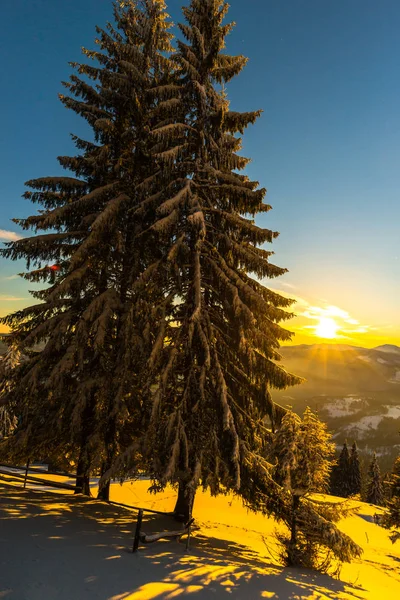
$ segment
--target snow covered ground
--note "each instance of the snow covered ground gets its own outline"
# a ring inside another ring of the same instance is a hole
[[[346,432],[350,435],[354,435],[355,430],[357,433],[357,438],[360,439],[365,438],[371,431],[375,431],[383,420],[385,418],[390,418],[395,420],[400,419],[400,406],[384,406],[382,407],[385,412],[377,415],[368,415],[349,425],[342,428],[342,432]]]
[[[397,370],[393,378],[390,381],[393,383],[400,383],[400,370]]]
[[[332,399],[324,404],[322,410],[325,419],[334,419],[346,417],[353,417],[351,423],[342,427],[336,434],[341,433],[354,436],[358,439],[363,439],[367,437],[370,432],[374,432],[385,418],[393,419],[395,420],[400,419],[400,405],[381,405],[381,412],[376,414],[372,405],[370,408],[370,400],[352,395],[344,397]],[[373,411],[375,414],[365,415],[366,411]],[[365,416],[360,418],[358,415],[363,411]],[[334,422],[330,424],[334,427]]]
[[[163,541],[143,547],[134,556],[131,552],[135,517],[135,512],[96,501],[88,501],[78,496],[26,490],[7,484],[0,484],[0,598],[8,600],[169,600],[182,597],[202,600],[206,598],[255,600],[265,598],[281,600],[320,599],[380,599],[391,600],[400,597],[400,544],[392,545],[385,530],[373,523],[372,515],[380,509],[360,503],[358,514],[343,521],[340,527],[364,548],[363,559],[343,567],[340,580],[304,570],[282,568],[278,562],[273,534],[277,524],[273,520],[247,512],[239,500],[231,497],[210,498],[209,494],[199,493],[196,499],[194,513],[201,529],[194,534],[189,552],[185,552],[185,544],[174,541]],[[116,501],[168,511],[174,507],[175,493],[171,488],[156,496],[147,494],[148,481],[112,486],[111,498]],[[144,530],[149,532],[176,527],[167,517],[145,517]]]
[[[384,406],[384,408],[387,408],[387,413],[386,411],[385,417],[396,419],[400,418],[400,406]]]
[[[326,412],[328,417],[333,418],[337,418],[345,416],[349,416],[361,411],[365,404],[365,400],[352,396],[342,398],[338,398],[332,401],[326,403],[323,408],[324,412]]]
[[[360,433],[366,434],[370,428],[375,430],[386,415],[373,415],[371,416],[366,416],[361,419],[356,423],[349,426],[345,429],[349,430],[357,429]]]

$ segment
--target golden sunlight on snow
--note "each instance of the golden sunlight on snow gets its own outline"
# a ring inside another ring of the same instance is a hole
[[[207,598],[230,599],[355,600],[384,598],[388,600],[400,597],[400,545],[391,543],[388,532],[374,522],[373,515],[383,510],[364,503],[355,503],[357,513],[340,522],[341,529],[353,538],[364,550],[363,558],[343,567],[339,579],[304,570],[284,568],[280,565],[274,531],[280,528],[274,520],[246,511],[239,499],[228,496],[211,497],[208,493],[198,492],[193,512],[200,529],[194,532],[189,551],[185,552],[185,544],[174,541],[164,541],[141,547],[135,556],[131,551],[136,513],[119,507],[96,501],[88,501],[78,496],[28,490],[0,484],[0,554],[6,562],[6,582],[0,581],[0,598],[2,590],[13,590],[17,597],[29,597],[29,590],[41,589],[42,598],[89,600],[102,597],[111,600],[169,600],[186,597],[201,600]],[[147,492],[149,482],[143,480],[122,485],[112,484],[111,500],[168,512],[174,507],[175,493],[170,487],[164,493],[152,495]],[[171,527],[168,517],[155,517],[145,513],[144,531],[162,531]],[[92,483],[92,494],[97,494],[96,483]],[[35,568],[31,569],[32,556],[36,557]]]

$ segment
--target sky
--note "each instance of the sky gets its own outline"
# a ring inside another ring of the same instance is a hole
[[[384,343],[400,344],[400,33],[400,1],[390,0],[231,0],[229,18],[238,24],[228,40],[228,52],[249,57],[247,68],[227,88],[233,110],[264,109],[261,119],[245,133],[243,154],[253,159],[247,174],[268,189],[267,201],[274,210],[258,219],[258,224],[281,232],[273,246],[275,263],[290,270],[285,276],[263,283],[295,299],[294,318],[286,326],[296,334],[292,343],[317,343],[323,341],[372,347]],[[63,173],[55,157],[73,152],[69,134],[86,132],[86,127],[75,114],[63,107],[56,96],[72,72],[67,61],[81,61],[81,46],[94,47],[95,25],[103,26],[112,17],[111,0],[13,0],[2,5],[0,45],[0,108],[2,116],[0,143],[0,243],[22,234],[11,218],[32,215],[38,208],[21,198],[26,180]],[[0,259],[0,316],[31,303],[27,283],[16,276],[26,265]],[[174,22],[182,20],[180,9],[185,0],[170,0],[167,7]]]

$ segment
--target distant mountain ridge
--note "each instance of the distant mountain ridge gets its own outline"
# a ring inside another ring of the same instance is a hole
[[[353,350],[376,351],[387,352],[400,353],[400,346],[392,344],[384,344],[376,347],[370,348],[366,348],[362,346],[356,346],[348,344],[343,344],[329,343],[304,344],[282,346],[281,350],[288,349],[293,349],[297,348],[308,349],[315,349],[338,350]]]
[[[375,348],[374,349],[378,351],[392,353],[396,353],[396,354],[400,353],[400,347],[397,346],[392,344],[384,344],[386,345],[382,345]]]
[[[393,345],[385,345],[370,349],[361,347],[339,344],[316,344],[311,345],[285,346],[281,348],[282,362],[285,369],[306,379],[305,383],[295,388],[291,388],[285,392],[277,392],[278,395],[287,395],[297,397],[315,395],[354,394],[381,391],[393,391],[395,396],[400,400],[400,390],[396,384],[400,382],[400,347]]]
[[[306,406],[318,411],[339,444],[343,443],[346,438],[350,441],[357,440],[359,446],[367,452],[376,451],[381,457],[381,465],[389,469],[394,458],[400,451],[400,346],[387,344],[370,349],[342,344],[317,344],[311,345],[285,346],[281,348],[282,366],[288,371],[302,377],[306,380],[303,384],[283,391],[273,390],[273,399],[284,406],[292,406],[294,410],[301,414]]]

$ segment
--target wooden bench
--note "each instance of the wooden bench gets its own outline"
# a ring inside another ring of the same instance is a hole
[[[137,521],[133,546],[133,552],[138,551],[139,543],[146,544],[150,544],[163,539],[174,539],[179,542],[183,535],[187,535],[186,549],[189,549],[190,536],[193,529],[194,518],[192,518],[186,523],[184,525],[183,529],[170,531],[165,531],[152,534],[147,534],[141,531],[143,515],[144,509],[139,509]]]

